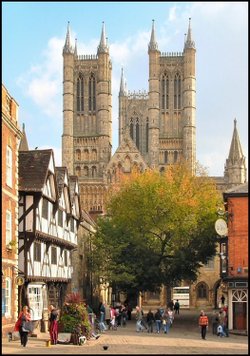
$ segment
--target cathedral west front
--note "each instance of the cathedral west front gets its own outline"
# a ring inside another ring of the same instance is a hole
[[[67,167],[70,175],[77,175],[80,187],[81,205],[93,216],[105,213],[105,207],[104,196],[110,185],[117,180],[120,173],[129,174],[134,168],[141,172],[147,169],[156,169],[161,172],[167,169],[167,165],[185,161],[195,175],[196,155],[196,76],[195,71],[196,49],[192,34],[190,18],[183,49],[179,52],[161,52],[158,46],[155,25],[153,21],[148,47],[148,91],[127,92],[123,69],[121,69],[121,76],[119,97],[113,99],[119,101],[119,146],[112,156],[112,66],[106,36],[104,22],[96,55],[87,54],[79,55],[77,51],[77,41],[72,47],[69,24],[63,51],[63,123],[62,146],[62,165]],[[224,177],[213,177],[216,181],[218,188],[222,191],[232,186],[246,182],[246,165],[241,146],[235,120],[233,136],[228,158],[225,164]],[[208,294],[207,299],[210,304],[214,304],[214,294],[217,293],[219,276],[209,276]],[[192,305],[197,305],[196,290],[194,285]]]

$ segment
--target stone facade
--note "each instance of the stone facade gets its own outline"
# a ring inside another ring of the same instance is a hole
[[[103,23],[100,42],[96,55],[78,55],[76,42],[74,49],[71,45],[69,25],[63,50],[64,68],[63,91],[63,120],[62,153],[63,165],[68,167],[70,174],[76,174],[79,179],[82,206],[94,217],[105,212],[105,195],[110,184],[119,179],[119,173],[128,174],[135,168],[141,172],[149,168],[164,171],[169,164],[186,161],[193,173],[195,173],[196,157],[196,76],[195,71],[196,51],[190,21],[182,53],[168,53],[160,52],[156,39],[154,20],[148,47],[149,65],[148,92],[128,92],[122,68],[119,98],[119,146],[113,156],[111,156],[112,140],[112,111],[111,98],[112,66]],[[190,287],[190,297],[193,307],[205,304],[216,305],[220,278],[218,269],[219,257],[217,256],[210,262],[210,266],[202,268],[197,282]],[[224,191],[230,184],[241,184],[246,177],[246,171],[245,160],[241,150],[235,122],[235,128],[229,157],[226,164],[224,177],[214,177],[220,190]],[[202,288],[206,291],[206,298],[197,298]],[[160,296],[161,300],[166,299],[166,291]],[[168,292],[168,299],[172,296]]]
[[[17,318],[18,308],[18,287],[15,279],[18,274],[18,257],[17,253],[18,239],[18,147],[22,134],[19,128],[18,121],[18,111],[19,107],[15,99],[11,97],[6,88],[2,84],[2,336],[6,337],[7,332],[12,331],[15,322]]]

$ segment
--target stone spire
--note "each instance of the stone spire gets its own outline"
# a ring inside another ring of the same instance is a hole
[[[154,20],[152,20],[152,26],[151,37],[150,42],[148,46],[149,50],[158,50],[158,45],[156,41],[154,22]]]
[[[230,148],[228,160],[229,160],[233,163],[235,163],[244,157],[237,129],[236,124],[237,126],[237,121],[235,117],[234,122],[234,128],[233,135]]]
[[[185,43],[184,49],[190,48],[194,48],[195,50],[195,43],[192,39],[191,21],[191,18],[189,18],[189,26],[187,35]]]
[[[124,71],[122,67],[121,71],[121,75],[120,90],[119,95],[122,96],[126,95],[126,89],[124,77]]]
[[[23,122],[22,136],[19,147],[19,151],[29,151],[28,143],[25,130],[25,125]]]
[[[71,37],[70,34],[70,22],[68,21],[67,31],[65,43],[63,50],[63,53],[73,53],[73,49],[71,45],[70,38]]]
[[[234,129],[228,158],[225,165],[224,176],[226,181],[229,186],[230,187],[234,185],[245,183],[247,178],[246,171],[246,166],[245,157],[243,153],[239,137],[237,127],[236,128],[237,121],[238,120],[234,119]]]
[[[75,44],[74,55],[77,56],[77,38],[75,38]]]
[[[109,52],[108,51],[107,40],[105,32],[105,25],[103,21],[102,31],[100,43],[98,47],[98,53],[104,52],[105,53]]]

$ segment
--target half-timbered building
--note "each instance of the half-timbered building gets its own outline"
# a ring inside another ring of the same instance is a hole
[[[42,329],[46,329],[48,314],[47,310],[49,303],[61,308],[67,293],[71,290],[71,281],[73,269],[71,257],[72,250],[77,248],[77,232],[81,217],[80,210],[79,189],[76,177],[70,178],[66,167],[55,167],[53,149],[24,151],[19,152],[19,164],[20,168],[19,175],[19,268],[24,272],[25,283],[19,290],[20,305],[26,304],[30,307],[33,321],[41,321]]]

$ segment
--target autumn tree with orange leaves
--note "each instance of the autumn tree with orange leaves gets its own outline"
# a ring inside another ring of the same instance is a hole
[[[164,174],[155,171],[149,170],[142,174],[135,172],[129,175],[124,175],[119,182],[112,187],[107,198],[107,215],[99,219],[97,223],[97,233],[95,238],[94,269],[102,276],[118,285],[120,290],[154,291],[162,285],[172,285],[179,281],[184,279],[192,281],[196,279],[198,267],[205,263],[215,254],[216,244],[216,235],[214,228],[217,208],[221,203],[221,197],[216,188],[215,182],[208,176],[202,167],[198,168],[195,177],[184,164],[169,166]]]

